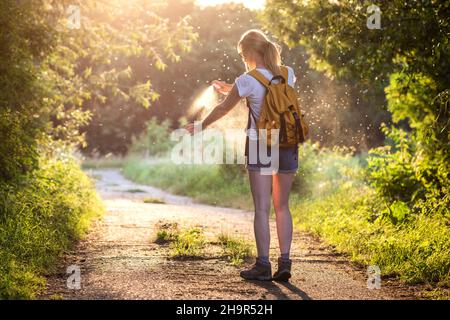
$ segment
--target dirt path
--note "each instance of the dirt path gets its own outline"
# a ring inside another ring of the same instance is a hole
[[[48,277],[48,288],[42,298],[85,299],[403,299],[414,298],[412,291],[397,284],[383,280],[381,289],[367,289],[365,269],[359,269],[309,235],[296,232],[292,251],[293,267],[293,279],[287,284],[272,282],[245,282],[239,276],[239,269],[233,266],[219,255],[193,260],[175,260],[170,257],[169,247],[154,243],[158,223],[176,222],[182,227],[197,226],[203,228],[206,236],[212,239],[220,232],[247,238],[253,241],[251,212],[197,204],[187,198],[172,195],[155,188],[136,184],[125,179],[118,170],[107,169],[88,172],[98,180],[97,188],[108,209],[102,221],[96,222],[87,237],[65,256],[58,273]],[[81,268],[81,290],[68,289],[66,283],[66,267],[74,264]],[[276,262],[277,248],[275,226],[272,220],[272,242],[271,246],[272,260]],[[150,197],[162,199],[166,204],[144,203],[144,199]]]

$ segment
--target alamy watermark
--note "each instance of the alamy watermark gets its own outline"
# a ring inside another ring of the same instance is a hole
[[[67,288],[73,290],[80,290],[81,288],[81,270],[79,266],[75,265],[71,265],[67,267],[66,272],[69,276],[67,279]]]
[[[172,131],[170,139],[176,143],[171,152],[171,159],[173,163],[178,164],[244,164],[245,160],[244,153],[242,152],[245,141],[245,136],[242,129],[228,129],[224,130],[214,129],[210,129],[202,130],[201,125],[197,123],[194,127],[194,134],[190,135],[186,129],[182,128]],[[255,129],[249,129],[248,152],[247,164],[257,164],[261,165],[261,174],[266,175],[270,175],[277,172],[279,167],[279,129],[272,129],[270,132],[270,154],[266,138],[267,136],[267,129],[260,129],[257,134]]]
[[[381,271],[378,265],[372,265],[367,268],[367,277],[368,275],[367,284],[367,288],[372,290],[373,289],[381,289]]]
[[[367,13],[368,15],[366,24],[367,28],[371,30],[376,29],[381,29],[381,11],[379,7],[378,6],[371,4],[367,9]]]
[[[69,5],[66,10],[67,18],[67,23],[66,25],[68,29],[80,29],[81,25],[80,7],[76,5]]]

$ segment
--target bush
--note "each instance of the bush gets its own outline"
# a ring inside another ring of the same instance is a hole
[[[303,201],[292,210],[297,225],[318,235],[327,243],[333,245],[340,252],[347,253],[352,260],[367,265],[379,265],[383,276],[398,276],[403,280],[409,283],[418,283],[422,282],[438,283],[444,286],[450,286],[450,245],[448,227],[442,219],[420,215],[410,217],[406,223],[395,225],[380,213],[384,210],[384,204],[370,187],[358,188],[351,187],[319,199],[311,199]]]
[[[92,181],[81,170],[78,163],[74,159],[58,160],[49,160],[40,158],[40,168],[31,174],[21,186],[0,183],[0,298],[33,298],[42,288],[45,282],[42,276],[43,273],[51,272],[60,254],[85,233],[92,218],[97,217],[102,213],[103,209],[101,202],[94,190]]]
[[[413,213],[431,215],[438,215],[450,220],[450,185],[449,181],[450,171],[443,156],[436,150],[435,154],[431,157],[427,154],[416,140],[414,136],[400,129],[383,127],[383,129],[390,141],[390,145],[370,150],[368,161],[367,176],[369,181],[380,197],[386,201],[388,209],[393,205],[402,203]]]
[[[299,170],[293,182],[293,192],[305,197],[316,197],[334,192],[343,184],[359,184],[363,183],[362,179],[363,173],[360,159],[356,156],[352,155],[353,150],[348,148],[340,148],[336,147],[332,149],[325,148],[321,148],[318,143],[304,143],[299,150]]]
[[[157,119],[154,117],[147,122],[146,129],[138,138],[134,138],[130,149],[131,153],[136,153],[146,157],[151,156],[156,156],[164,154],[168,151],[173,147],[175,143],[170,140],[171,129],[170,124],[171,126],[170,120],[167,119],[160,123],[158,123]]]

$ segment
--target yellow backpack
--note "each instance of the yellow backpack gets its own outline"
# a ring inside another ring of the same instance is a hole
[[[295,89],[288,84],[288,70],[286,66],[281,66],[281,75],[274,76],[270,81],[256,69],[251,70],[247,74],[253,77],[266,87],[266,93],[258,120],[254,117],[247,100],[247,105],[249,108],[249,119],[247,129],[250,129],[250,116],[252,116],[256,124],[258,134],[260,129],[266,129],[267,135],[266,141],[267,145],[271,146],[271,129],[279,129],[279,147],[286,147],[295,146],[305,141],[309,131],[309,128],[304,119],[299,106],[298,97]],[[272,82],[277,79],[281,80],[277,83]]]

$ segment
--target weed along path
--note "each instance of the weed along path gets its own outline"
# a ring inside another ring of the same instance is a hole
[[[292,250],[293,268],[293,277],[289,283],[265,282],[246,282],[239,277],[240,266],[236,266],[253,241],[252,212],[197,204],[187,198],[172,195],[155,188],[136,184],[125,179],[118,170],[111,169],[88,171],[97,181],[97,188],[108,209],[103,219],[94,223],[88,235],[64,256],[56,273],[48,276],[47,291],[40,297],[44,299],[402,299],[415,298],[410,290],[397,284],[392,284],[383,279],[381,283],[381,289],[368,289],[366,269],[357,267],[347,262],[346,258],[335,253],[312,236],[296,231]],[[66,271],[69,266],[74,266],[80,270],[80,290],[74,285],[68,287]],[[275,225],[272,220],[272,259],[276,268],[277,243]],[[242,266],[250,264],[252,259],[247,259]]]

